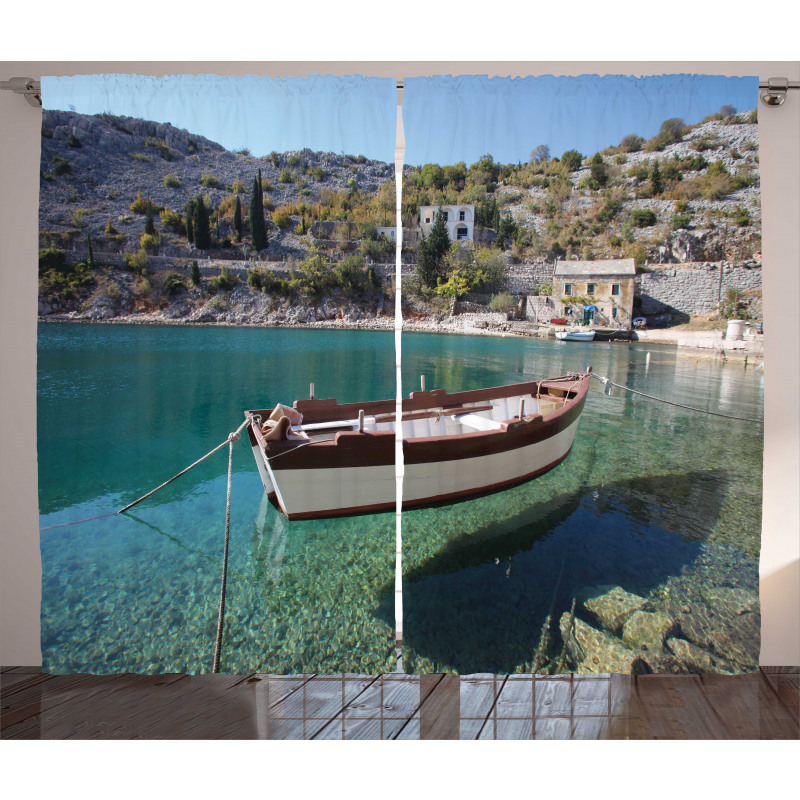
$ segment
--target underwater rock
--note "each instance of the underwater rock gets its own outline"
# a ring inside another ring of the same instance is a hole
[[[715,610],[727,617],[734,617],[753,610],[758,606],[758,596],[747,590],[739,588],[721,587],[701,587],[700,592],[707,603]]]
[[[613,586],[609,591],[607,586],[596,586],[585,590],[580,594],[588,599],[583,600],[584,607],[597,617],[603,628],[613,633],[619,632],[625,622],[631,615],[645,604],[646,600],[640,596],[627,592],[618,586]],[[591,594],[592,590],[596,590],[599,594]]]
[[[649,612],[638,610],[632,614],[623,626],[622,638],[626,645],[633,649],[642,649],[650,651],[661,651],[665,637],[675,626],[674,620],[669,616],[661,611]]]
[[[666,643],[667,648],[690,669],[694,672],[702,673],[709,672],[716,672],[714,661],[710,653],[684,639],[678,639],[673,637],[668,639]]]
[[[626,647],[615,637],[605,632],[596,629],[576,617],[567,644],[568,653],[576,665],[574,672],[581,674],[592,674],[613,672],[620,673],[631,673],[635,662],[639,659],[640,654]],[[565,611],[560,620],[560,627],[562,638],[566,638],[570,614]]]

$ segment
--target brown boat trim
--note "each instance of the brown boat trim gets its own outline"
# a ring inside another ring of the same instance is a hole
[[[559,433],[574,422],[582,411],[590,382],[588,377],[565,387],[571,395],[573,387],[577,384],[573,397],[545,419],[536,414],[521,421],[514,419],[501,423],[501,428],[493,431],[480,431],[461,434],[403,439],[404,463],[409,464],[452,461],[501,453],[538,443]],[[333,440],[314,442],[312,446],[299,442],[265,442],[257,427],[251,424],[248,428],[251,441],[255,445],[257,436],[269,455],[273,471],[279,473],[285,470],[388,466],[394,463],[395,431],[339,431]],[[530,384],[518,384],[503,388],[513,390],[525,386],[538,386],[537,381]],[[472,396],[495,391],[490,389],[459,394]],[[445,393],[425,392],[427,396]],[[518,392],[510,391],[507,396],[514,396]],[[466,402],[474,401],[471,396]]]
[[[549,393],[551,397],[563,397],[566,383],[569,391],[581,382],[580,378],[565,375],[557,377],[502,386],[471,390],[449,394],[443,389],[411,393],[409,398],[402,400],[402,412],[411,412],[440,407],[448,408],[461,406],[466,403],[476,403],[523,394],[532,394]],[[370,401],[340,404],[334,399],[329,399],[299,400],[294,402],[292,406],[303,414],[305,423],[323,422],[355,418],[363,408],[365,415],[388,414],[394,419],[395,409],[395,400]],[[260,415],[265,421],[273,408],[248,411],[244,414]]]
[[[572,449],[571,445],[565,454],[552,462],[530,473],[473,490],[466,490],[438,495],[413,501],[402,501],[402,511],[437,507],[451,504],[456,501],[477,498],[498,492],[527,482],[553,469],[566,459]],[[396,507],[396,500],[388,503],[373,504],[325,511],[295,513],[286,515],[290,521],[300,520],[323,519],[370,514],[393,511]],[[268,495],[268,499],[277,510],[282,512],[274,492]]]

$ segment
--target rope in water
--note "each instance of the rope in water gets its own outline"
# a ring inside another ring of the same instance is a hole
[[[230,436],[235,436],[237,441],[243,428],[251,421],[249,416],[227,439],[196,461],[182,470],[160,485],[124,507],[118,510],[95,516],[78,520],[71,521],[40,528],[40,532],[90,521],[121,514],[132,508],[173,482],[178,478],[184,475],[224,447],[230,442]]]
[[[591,377],[596,379],[605,385],[610,385],[623,390],[660,402],[674,406],[697,412],[724,418],[757,423],[763,423],[763,420],[756,419],[724,414],[679,403],[654,396],[648,394],[614,382],[607,378],[593,373],[589,373]],[[570,373],[570,375],[576,375],[579,373]]]
[[[219,673],[224,626],[224,620],[226,597],[228,562],[230,531],[231,494],[232,474],[233,444],[240,438],[240,429],[235,432],[228,436],[229,449],[226,504],[225,530],[222,569],[217,631],[212,669],[213,673]]]

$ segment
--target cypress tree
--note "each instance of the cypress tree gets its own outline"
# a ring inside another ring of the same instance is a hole
[[[198,263],[195,259],[191,263],[190,275],[190,279],[193,285],[197,286],[200,285],[201,279],[201,275]]]
[[[254,180],[250,206],[250,225],[251,233],[254,249],[259,252],[266,248],[268,243],[263,207],[263,198],[261,176],[260,168],[257,176]]]
[[[658,195],[662,193],[664,188],[663,180],[657,158],[654,162],[650,175],[651,188],[654,195]]]
[[[187,241],[192,244],[194,243],[194,228],[193,221],[196,202],[194,198],[191,198],[184,206],[186,221],[186,227]]]
[[[442,260],[449,250],[451,244],[448,232],[447,227],[441,207],[439,207],[435,220],[430,232],[427,247],[436,265],[437,273]]]
[[[197,198],[194,209],[194,217],[193,221],[195,246],[199,249],[206,250],[210,248],[211,244],[208,212],[205,206],[202,196]]]
[[[237,241],[241,241],[242,235],[242,220],[241,207],[239,195],[237,195],[236,200],[233,223],[233,227],[236,233]]]
[[[150,235],[155,235],[156,231],[154,223],[152,208],[148,206],[146,213],[144,229],[144,233]]]
[[[94,264],[93,251],[90,233],[87,232],[88,259],[88,265],[90,269],[94,268]]]
[[[422,232],[418,248],[417,257],[417,272],[423,285],[429,288],[434,288],[436,285],[436,273],[435,266],[428,247],[428,241],[425,236],[424,232]]]

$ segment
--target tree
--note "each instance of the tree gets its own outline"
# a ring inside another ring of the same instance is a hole
[[[193,224],[195,210],[196,200],[192,198],[185,204],[184,208],[186,220],[186,230],[187,240],[190,244],[194,244],[194,222]]]
[[[662,193],[664,189],[664,182],[661,173],[658,160],[655,158],[650,174],[650,181],[652,193],[655,197],[656,196]]]
[[[445,255],[449,252],[451,244],[443,211],[439,206],[428,240],[428,248],[434,259],[438,267]]]
[[[94,268],[94,264],[93,251],[90,233],[87,231],[87,236],[88,258],[87,263],[90,269]]]
[[[620,141],[620,149],[624,152],[634,152],[641,151],[644,146],[645,142],[644,138],[635,134],[628,134]]]
[[[194,243],[197,248],[203,250],[209,249],[211,244],[209,225],[209,216],[202,196],[198,196],[195,201],[194,210],[193,226],[194,232]]]
[[[561,162],[567,171],[571,172],[581,168],[583,156],[576,150],[566,150],[561,157]]]
[[[233,226],[236,236],[237,241],[241,241],[242,235],[242,217],[240,199],[237,193],[234,213]]]
[[[419,243],[417,255],[417,271],[422,285],[428,288],[435,288],[437,284],[437,278],[438,272],[437,265],[429,249],[428,240],[423,232]]]
[[[201,275],[198,263],[196,260],[192,260],[191,264],[190,273],[190,279],[193,285],[199,286],[201,281]]]
[[[150,235],[155,235],[156,231],[154,223],[152,207],[148,207],[146,213],[144,229],[144,233]]]
[[[530,152],[530,159],[531,163],[538,164],[545,163],[550,160],[550,153],[549,146],[545,144],[541,144]]]
[[[737,109],[733,105],[727,104],[720,107],[720,114],[726,119],[732,116],[737,113]]]
[[[253,187],[250,205],[250,225],[251,233],[254,249],[259,252],[265,249],[268,244],[263,206],[263,197],[261,177],[261,170],[259,169],[257,177],[254,178]]]

